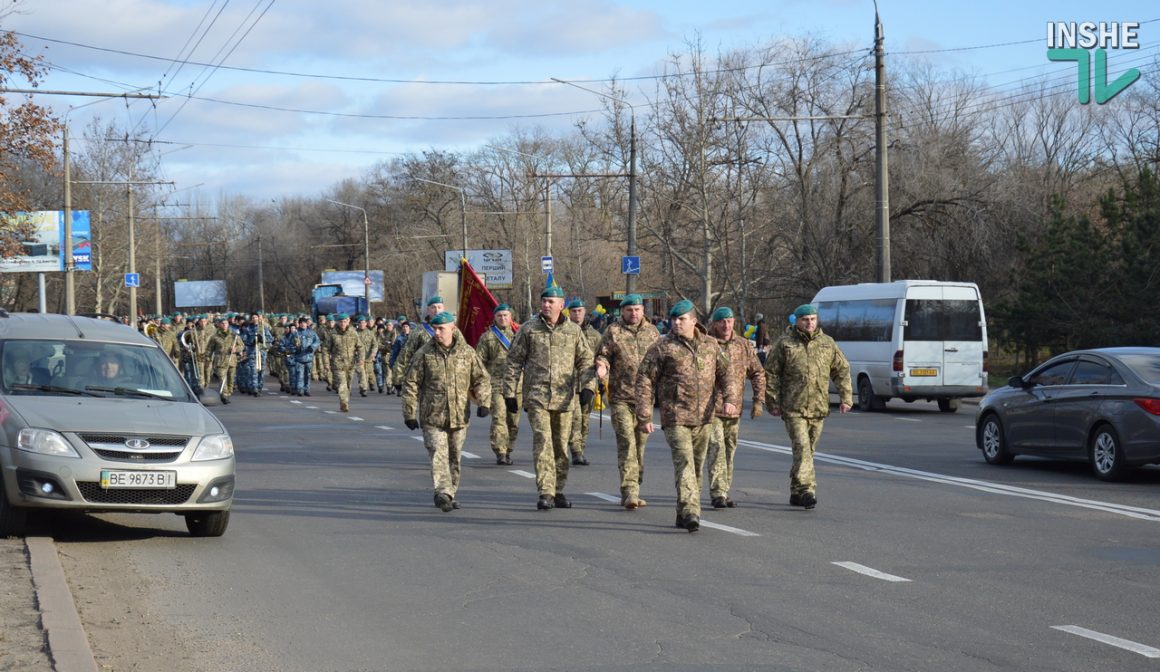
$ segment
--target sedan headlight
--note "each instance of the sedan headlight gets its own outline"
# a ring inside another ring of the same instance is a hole
[[[79,458],[80,456],[63,435],[53,430],[32,428],[24,428],[19,432],[17,447],[22,450],[34,453],[53,456]]]
[[[216,434],[203,437],[193,455],[192,461],[200,461],[222,459],[228,458],[234,456],[234,450],[232,440],[227,434]]]

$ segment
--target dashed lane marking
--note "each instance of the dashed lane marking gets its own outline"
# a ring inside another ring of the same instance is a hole
[[[588,492],[587,495],[606,501],[620,505],[620,498],[618,497],[598,492]]]
[[[295,399],[291,399],[290,402],[290,403],[295,404],[302,404],[303,402],[299,400]]]
[[[533,479],[535,478],[535,474],[527,471],[516,469],[518,470],[508,470],[512,473],[526,478]]]
[[[380,426],[376,426],[376,428],[381,429],[387,431],[393,431],[393,428],[389,426],[385,426],[381,425]]]
[[[701,526],[719,530],[745,537],[758,537],[760,534],[739,528],[712,522],[702,518],[700,522]]]
[[[320,408],[317,406],[307,406],[304,408],[308,409],[313,410],[317,410]]]
[[[845,561],[833,562],[832,564],[845,568],[854,572],[885,581],[892,582],[911,582],[910,579],[888,574],[861,564]]]
[[[469,459],[481,459],[479,455],[470,452],[462,451],[461,453],[462,457]]]
[[[913,422],[918,423],[923,421],[921,419],[901,417],[894,417],[894,419],[898,421]]]
[[[412,439],[423,443],[424,439],[422,436],[411,436],[408,438],[412,438]]]
[[[360,417],[356,416],[348,416],[348,419],[352,421],[363,421],[364,419]]]
[[[1069,633],[1133,652],[1152,659],[1160,658],[1160,649],[1125,639],[1073,625],[1064,625],[1060,626],[1051,626],[1053,629]]]

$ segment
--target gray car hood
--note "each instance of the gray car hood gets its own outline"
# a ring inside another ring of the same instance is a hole
[[[31,427],[44,428],[65,432],[113,433],[122,434],[151,434],[188,436],[225,433],[225,429],[215,416],[198,403],[155,400],[104,398],[86,398],[22,395],[5,397],[4,405],[17,414]]]

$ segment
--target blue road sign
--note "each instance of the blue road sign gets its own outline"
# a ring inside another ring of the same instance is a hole
[[[137,273],[126,273],[124,276],[124,286],[128,288],[136,288],[140,287],[140,275]]]
[[[622,256],[622,274],[631,275],[640,275],[640,256]]]
[[[553,271],[553,256],[541,256],[541,268],[543,273],[548,273]]]

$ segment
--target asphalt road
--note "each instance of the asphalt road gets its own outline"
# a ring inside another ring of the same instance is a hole
[[[1082,465],[1022,458],[1010,467],[987,466],[974,446],[973,407],[942,415],[932,404],[891,402],[887,413],[835,415],[828,419],[817,464],[820,504],[811,512],[788,506],[788,442],[779,419],[743,420],[734,493],[741,508],[704,513],[708,525],[695,535],[674,528],[674,486],[668,448],[659,431],[649,442],[643,491],[650,506],[632,513],[617,507],[618,484],[612,428],[592,422],[588,467],[573,467],[566,487],[575,508],[538,512],[530,459],[530,432],[524,419],[513,466],[496,466],[487,445],[487,421],[473,419],[461,486],[462,511],[443,513],[433,506],[429,472],[419,433],[405,430],[396,397],[353,398],[350,415],[338,414],[336,396],[320,391],[310,399],[242,398],[215,411],[229,427],[238,448],[239,486],[230,529],[222,539],[188,539],[179,517],[105,516],[56,532],[61,556],[105,554],[105,566],[129,566],[141,578],[131,597],[137,609],[181,636],[183,661],[195,668],[233,670],[894,670],[1155,670],[1160,663],[1160,635],[1155,621],[1160,594],[1160,469],[1147,469],[1116,485],[1096,481]],[[104,623],[87,628],[105,669],[134,669],[104,639]],[[75,594],[102,590],[100,575],[69,576]]]

